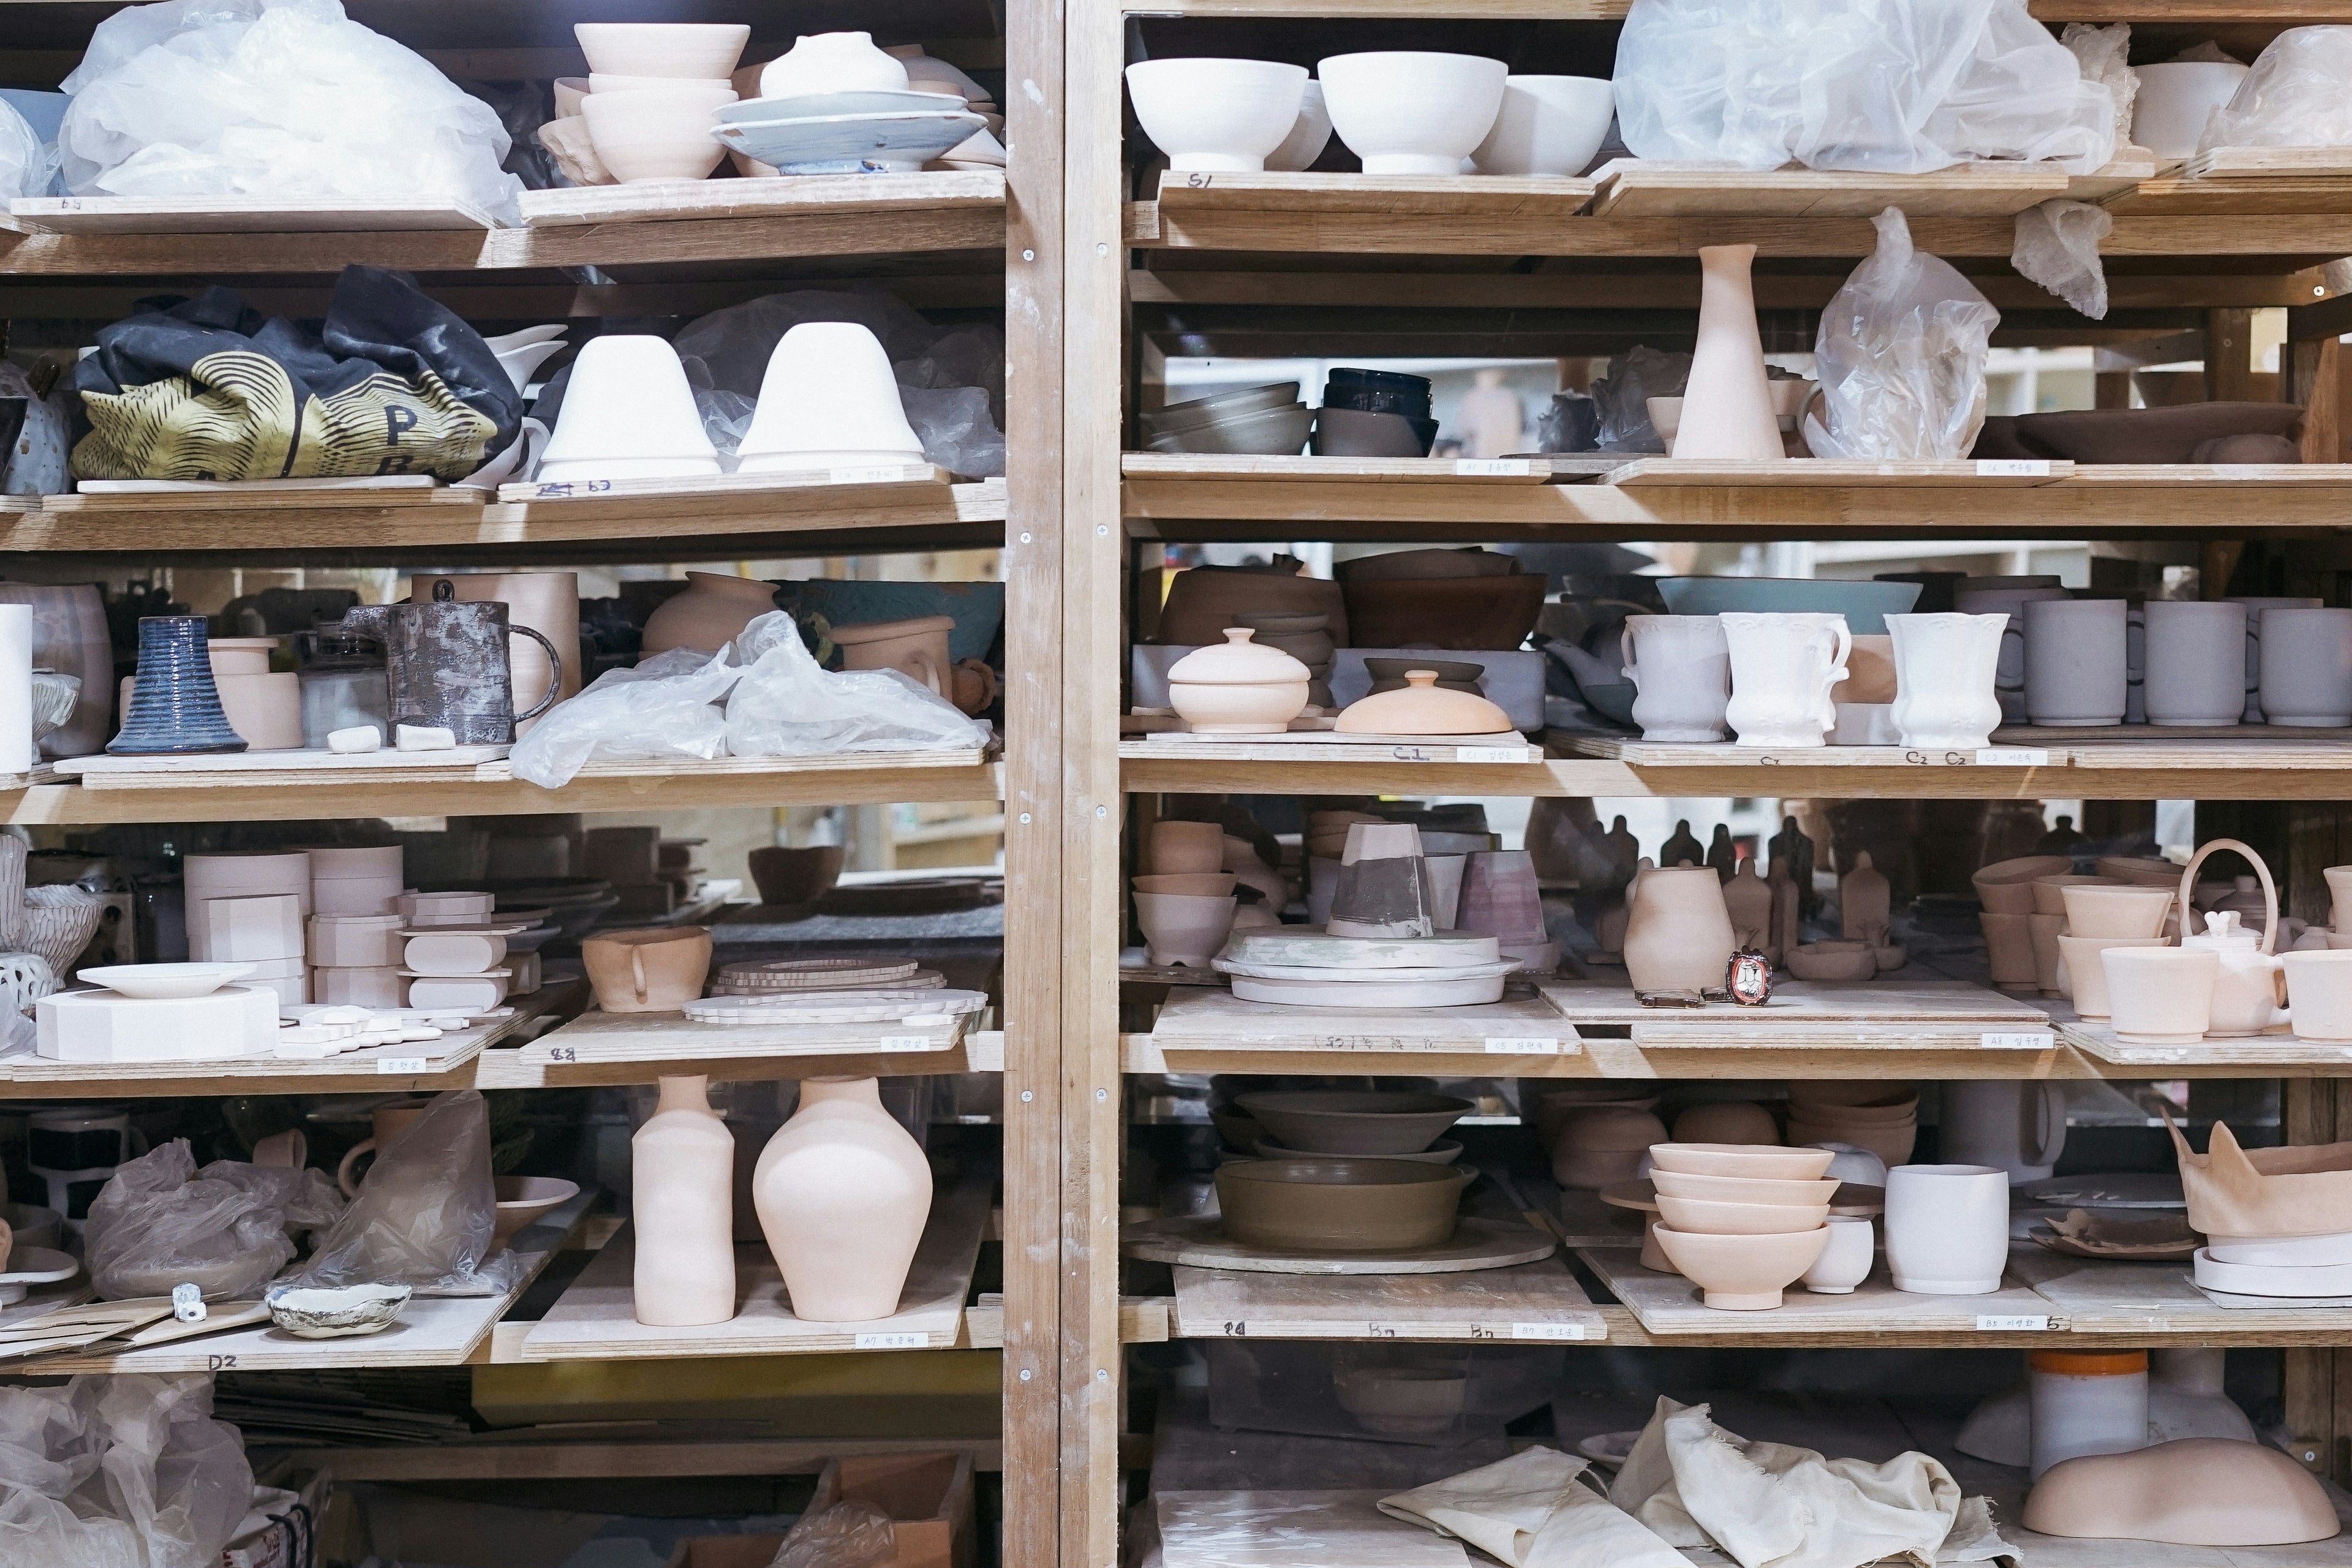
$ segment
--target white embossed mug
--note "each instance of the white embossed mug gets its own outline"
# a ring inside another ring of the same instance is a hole
[[[1631,713],[1645,740],[1673,742],[1717,742],[1729,738],[1726,714],[1730,694],[1730,662],[1721,619],[1713,616],[1637,615],[1627,617],[1621,636],[1624,678],[1637,688]]]
[[[1731,694],[1726,716],[1740,745],[1818,749],[1836,721],[1831,689],[1846,676],[1852,636],[1843,614],[1727,612],[1717,617],[1723,625],[1731,667]]]
[[[1916,749],[1972,751],[1988,745],[2002,713],[1995,688],[1998,663],[2009,618],[2005,615],[1895,614],[1885,617],[1892,637],[1896,683],[1892,716],[1902,746]]]

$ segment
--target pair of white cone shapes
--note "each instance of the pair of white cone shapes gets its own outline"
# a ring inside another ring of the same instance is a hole
[[[805,322],[789,329],[772,355],[749,430],[739,451],[738,473],[760,474],[924,462],[923,449],[906,416],[887,353],[868,328],[850,322]],[[609,335],[585,343],[573,365],[556,426],[535,478],[541,482],[699,478],[721,472],[678,356],[668,341],[652,335]]]

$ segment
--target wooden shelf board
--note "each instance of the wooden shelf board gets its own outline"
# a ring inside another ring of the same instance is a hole
[[[1696,1009],[1643,1008],[1625,983],[1541,981],[1538,993],[1575,1029],[1581,1025],[1630,1028],[1632,1045],[1646,1048],[1680,1045],[1720,1050],[1745,1048],[1801,1052],[1817,1047],[1847,1050],[1942,1048],[1948,1051],[1980,1050],[2022,1063],[2056,1045],[2046,1012],[1980,986],[1951,981],[1904,981],[1898,975],[1870,982],[1837,984],[1790,980],[1776,984],[1770,1002],[1752,1008],[1722,1002]]]
[[[651,1439],[633,1434],[556,1441],[520,1441],[511,1434],[491,1433],[476,1438],[427,1445],[329,1447],[270,1450],[268,1458],[295,1469],[331,1469],[339,1480],[390,1482],[693,1478],[818,1474],[833,1458],[857,1455],[929,1454],[950,1449],[971,1454],[976,1470],[996,1471],[1002,1468],[1001,1445],[994,1439],[817,1437],[690,1441]]]
[[[1781,1342],[1816,1342],[1816,1336],[1885,1331],[1971,1335],[1989,1326],[2063,1331],[2064,1321],[2053,1304],[2011,1275],[1998,1293],[1978,1296],[1935,1296],[1900,1292],[1893,1287],[1882,1259],[1872,1277],[1848,1295],[1820,1295],[1792,1284],[1780,1309],[1767,1311],[1727,1311],[1702,1306],[1696,1287],[1682,1276],[1660,1274],[1639,1266],[1636,1247],[1577,1248],[1577,1256],[1634,1315],[1653,1339],[1677,1340],[1682,1333],[1738,1332]]]
[[[1388,763],[1431,764],[1480,768],[1530,766],[1542,762],[1542,748],[1532,744],[1492,743],[1456,745],[1439,740],[1406,739],[1339,742],[1315,733],[1296,736],[1183,736],[1180,738],[1123,740],[1118,751],[1122,761],[1171,758],[1238,764],[1326,764],[1342,767]]]
[[[520,199],[523,225],[530,230],[609,224],[766,217],[804,213],[894,213],[959,208],[1003,208],[1006,181],[1000,171],[940,171],[882,174],[850,174],[704,180],[689,186],[601,186],[525,192]]]
[[[725,1079],[793,1078],[846,1072],[900,1075],[983,1070],[970,1065],[979,1052],[966,1048],[963,1022],[785,1027],[697,1025],[677,1012],[615,1015],[593,1008],[517,1047],[499,1050],[477,1064],[474,1081],[480,1088],[562,1087],[651,1082],[663,1075],[695,1074]],[[920,1011],[921,992],[908,993],[910,1011]]]
[[[2305,1041],[2287,1034],[2233,1038],[2211,1038],[2189,1045],[2133,1045],[2119,1041],[2110,1022],[2077,1020],[2060,1026],[2066,1042],[2095,1059],[2116,1068],[2159,1075],[2186,1065],[2237,1068],[2252,1077],[2270,1068],[2307,1068],[2323,1076],[2352,1072],[2352,1043]]]
[[[2146,179],[2105,197],[2103,205],[2116,216],[2210,218],[2328,210],[2352,198],[2352,171],[2334,174],[2288,174],[2261,177],[2218,175],[2193,179],[2172,174]]]
[[[1188,222],[1232,215],[1271,226],[1335,217],[1355,221],[1407,215],[1465,223],[1556,223],[1582,213],[1598,189],[1594,179],[1558,176],[1422,176],[1313,172],[1192,173],[1160,172],[1157,206],[1162,221]]]
[[[1591,178],[1601,189],[1590,210],[1596,216],[1655,218],[1717,216],[1871,218],[1891,205],[1913,219],[1945,216],[2007,216],[2069,193],[2069,176],[2054,164],[1982,163],[1916,175],[1875,174],[1811,170],[1795,165],[1775,171],[1753,171],[1720,165],[1621,157],[1594,171]],[[1169,205],[1164,181],[1160,203]]]
[[[470,231],[475,237],[499,225],[487,210],[461,201],[426,198],[359,202],[330,198],[241,199],[231,197],[16,197],[8,202],[8,215],[30,232],[86,236],[215,234],[266,235],[449,231]]]
[[[1121,457],[1122,472],[1130,478],[1199,479],[1233,482],[1323,479],[1338,482],[1381,484],[1448,480],[1468,485],[1538,485],[1550,482],[1557,477],[1591,477],[1593,465],[1573,461],[1577,455],[1561,455],[1572,460],[1556,469],[1554,458],[1541,458],[1475,460],[1441,458],[1378,458],[1182,454],[1126,452]],[[1612,469],[1628,459],[1610,459],[1601,467]]]
[[[2237,1336],[2263,1333],[2352,1335],[2352,1308],[2222,1308],[2213,1303],[2190,1280],[2190,1265],[2184,1262],[2131,1262],[2074,1258],[2026,1244],[2012,1249],[2011,1270],[2063,1316],[2071,1332],[2186,1339],[2200,1344],[2244,1342]]]
[[[737,1247],[737,1316],[724,1323],[680,1329],[638,1323],[633,1308],[634,1233],[625,1229],[598,1253],[523,1341],[522,1357],[533,1361],[808,1353],[881,1348],[953,1349],[962,1342],[963,1313],[992,1202],[987,1185],[969,1179],[937,1195],[896,1314],[867,1323],[806,1322],[792,1315],[782,1278],[763,1245],[749,1244]],[[877,1335],[894,1342],[875,1344]]]
[[[1633,0],[1315,0],[1310,11],[1297,0],[1122,0],[1121,9],[1127,16],[1286,18],[1309,15],[1327,19],[1568,21],[1622,21]],[[2030,0],[2030,13],[2040,21],[2133,22],[2143,25],[2258,23],[2279,27],[2341,22],[2341,14],[2326,0]]]
[[[2142,725],[2129,727],[2134,738],[2070,743],[2057,739],[2064,731],[1998,731],[1988,752],[1862,746],[1827,746],[1809,749],[1659,742],[1579,732],[1559,735],[1558,744],[1578,755],[1614,761],[1670,775],[1675,769],[1744,767],[1832,772],[1843,768],[1865,768],[1946,774],[1958,771],[2005,772],[2084,769],[2111,773],[2191,769],[2242,771],[2257,774],[2319,770],[2336,774],[2352,768],[2352,733],[2279,729],[2208,740],[2196,730],[2168,730]]]
[[[1606,1337],[1606,1324],[1561,1258],[1462,1274],[1302,1276],[1174,1266],[1171,1332],[1177,1338],[1372,1341],[1597,1342]]]
[[[1402,1053],[1447,1052],[1509,1057],[1573,1055],[1579,1048],[1573,1029],[1551,1006],[1538,999],[1423,1009],[1297,1007],[1241,1001],[1222,988],[1191,987],[1175,990],[1160,1012],[1150,1037],[1157,1053],[1179,1058],[1191,1052],[1250,1052],[1267,1065],[1260,1070],[1288,1072],[1286,1052],[1346,1053],[1357,1058]]]
[[[2066,479],[2078,470],[2068,461],[1977,462],[1969,460],[1885,462],[1814,458],[1759,462],[1649,457],[1629,462],[1599,479],[1601,483],[1627,488],[1688,488],[1705,486],[1733,488],[1882,489],[2036,489]]]

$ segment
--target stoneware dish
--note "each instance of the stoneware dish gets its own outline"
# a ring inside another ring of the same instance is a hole
[[[493,1177],[496,1202],[492,1247],[505,1247],[513,1236],[548,1212],[576,1196],[580,1189],[575,1183],[559,1178],[508,1175]]]
[[[1726,1235],[1788,1234],[1811,1229],[1826,1222],[1829,1204],[1798,1205],[1730,1203],[1677,1198],[1662,1194],[1655,1199],[1663,1222],[1679,1232]]]
[[[1280,62],[1232,58],[1197,58],[1140,61],[1125,69],[1129,96],[1143,131],[1170,159],[1174,172],[1262,172],[1267,158],[1287,141],[1299,121],[1308,72],[1302,67]]]
[[[1380,1157],[1437,1165],[1452,1164],[1460,1157],[1464,1147],[1458,1141],[1440,1140],[1424,1150],[1413,1152],[1387,1154]],[[1255,1151],[1260,1158],[1270,1160],[1309,1160],[1327,1157],[1311,1151],[1287,1148],[1262,1137],[1255,1142]]]
[[[1405,1091],[1360,1090],[1276,1090],[1237,1096],[1234,1103],[1282,1145],[1322,1154],[1370,1156],[1412,1153],[1428,1149],[1447,1129],[1475,1108],[1469,1101],[1447,1096]]]
[[[1835,1156],[1830,1152],[1812,1149],[1664,1142],[1652,1147],[1650,1152],[1655,1170],[1693,1175],[1807,1182],[1822,1178]]]
[[[709,132],[723,149],[787,174],[914,172],[986,129],[981,116],[957,110],[891,111],[733,121],[711,126]]]
[[[1215,1183],[1225,1233],[1238,1242],[1265,1248],[1312,1252],[1398,1252],[1443,1246],[1454,1234],[1460,1194],[1475,1172],[1403,1161],[1358,1158],[1312,1158],[1297,1160],[1236,1162],[1218,1167]]]
[[[268,1292],[264,1299],[276,1327],[298,1338],[319,1339],[364,1336],[381,1331],[392,1326],[413,1292],[408,1285],[370,1283],[341,1288],[280,1288]]]
[[[1751,1235],[1714,1235],[1681,1231],[1661,1223],[1652,1234],[1676,1270],[1700,1288],[1704,1305],[1724,1310],[1768,1310],[1780,1307],[1784,1289],[1811,1268],[1830,1239],[1826,1226],[1784,1234]]]
[[[1501,61],[1476,56],[1423,51],[1381,51],[1326,57],[1316,68],[1335,132],[1361,159],[1365,174],[1454,175],[1492,129],[1501,108],[1508,69]]]
[[[205,995],[254,973],[256,964],[234,963],[157,963],[85,967],[77,972],[79,978],[127,996],[142,999],[182,999]]]
[[[1650,1177],[1659,1195],[1730,1203],[1788,1205],[1808,1205],[1830,1201],[1840,1184],[1832,1180],[1769,1179],[1701,1175],[1654,1169]]]
[[[675,88],[593,94],[583,102],[583,110],[599,163],[622,184],[702,180],[717,166],[725,150],[711,133],[711,110],[736,99],[731,87],[686,82]]]

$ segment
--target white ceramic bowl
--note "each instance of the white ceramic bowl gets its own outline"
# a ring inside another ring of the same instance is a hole
[[[1656,1197],[1662,1222],[1678,1232],[1725,1235],[1787,1234],[1817,1227],[1826,1221],[1829,1204],[1798,1205],[1748,1204],[1680,1198],[1661,1194]]]
[[[1574,175],[1581,173],[1596,155],[1614,115],[1613,83],[1609,79],[1570,76],[1507,76],[1500,109],[1491,130],[1473,155],[1480,174],[1497,175]]]
[[[1138,62],[1125,69],[1129,96],[1141,127],[1179,172],[1261,172],[1268,155],[1284,144],[1298,123],[1307,77],[1305,68],[1280,62],[1229,58],[1180,58]]]
[[[711,111],[737,97],[730,85],[690,82],[673,88],[592,94],[581,104],[599,162],[623,184],[656,181],[697,181],[707,178],[723,156],[724,147],[712,134]]]
[[[1493,129],[1503,98],[1508,70],[1501,61],[1481,57],[1425,51],[1381,51],[1328,57],[1316,68],[1335,133],[1361,159],[1365,174],[1454,175]]]
[[[1832,1152],[1813,1149],[1695,1142],[1661,1142],[1651,1145],[1649,1152],[1656,1170],[1696,1175],[1781,1181],[1812,1181],[1821,1179],[1835,1157]]]
[[[206,995],[253,973],[255,964],[236,963],[157,963],[88,967],[78,971],[78,977],[130,997],[144,999],[183,999]]]
[[[577,23],[572,29],[593,71],[653,77],[711,79],[729,77],[734,70],[751,34],[747,24]]]
[[[739,449],[739,473],[767,473],[833,467],[843,454],[859,454],[855,460],[879,465],[922,463],[924,451],[903,410],[901,395],[886,351],[870,330],[856,322],[802,322],[787,331],[772,354],[751,425]]]
[[[668,342],[650,335],[608,334],[585,342],[575,360],[556,427],[537,475],[542,482],[717,476],[719,461],[703,428],[682,364]],[[444,918],[469,924],[488,913],[489,894],[446,896],[417,895],[403,908],[419,924]]]
[[[1320,156],[1333,133],[1320,83],[1310,79],[1305,85],[1299,114],[1289,134],[1276,149],[1266,156],[1264,166],[1269,171],[1294,172],[1307,170]]]
[[[2139,85],[2133,108],[2132,140],[2163,160],[2184,159],[2195,155],[2211,111],[2228,103],[2249,73],[2249,67],[2227,62],[2173,62],[2135,68]]]

